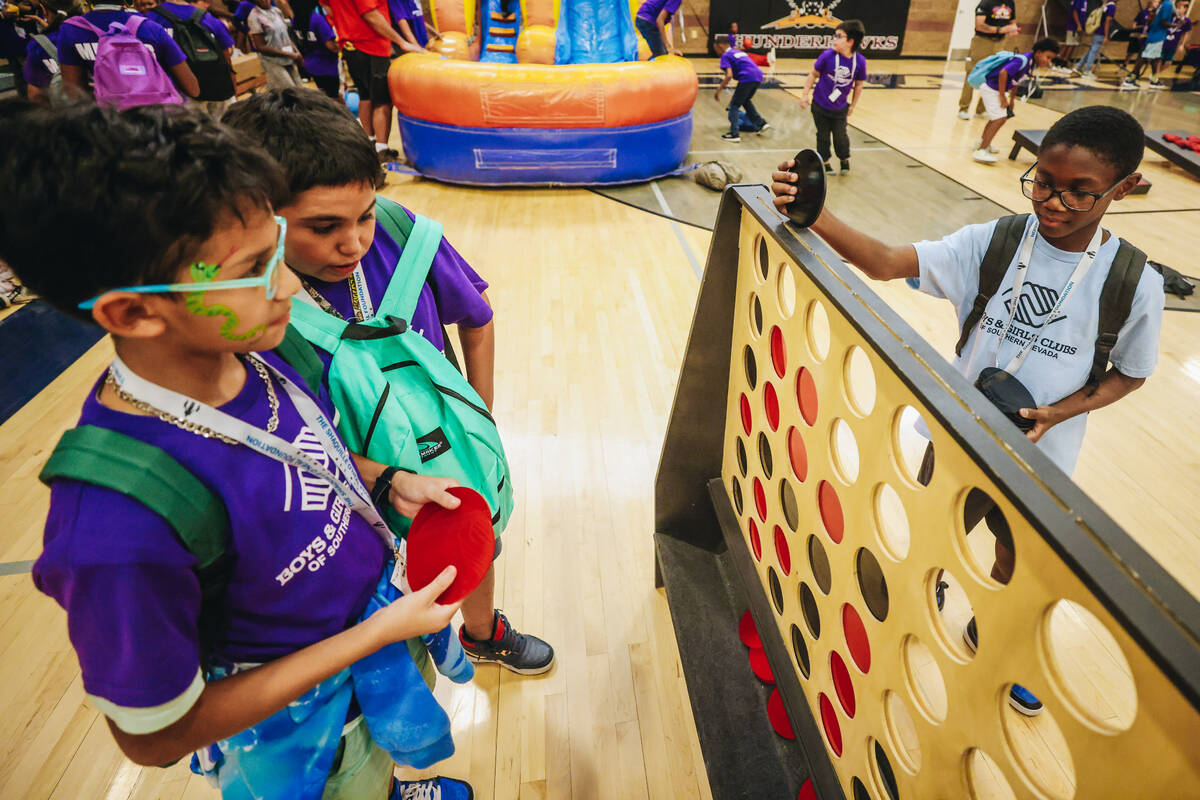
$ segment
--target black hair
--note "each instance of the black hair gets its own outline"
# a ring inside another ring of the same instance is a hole
[[[1046,37],[1039,40],[1034,43],[1032,51],[1037,52],[1049,51],[1058,52],[1061,46],[1058,40],[1052,37]]]
[[[383,185],[384,177],[375,148],[358,121],[344,105],[315,90],[287,88],[258,93],[230,107],[222,118],[223,124],[245,133],[268,151],[283,168],[292,198],[313,187],[367,183],[376,188]]]
[[[240,218],[254,209],[269,210],[285,190],[278,164],[245,137],[224,128],[197,109],[179,106],[147,106],[121,111],[87,102],[51,111],[13,102],[0,108],[0,196],[17,199],[0,213],[0,255],[30,289],[75,318],[91,321],[90,313],[76,309],[78,303],[115,287],[174,282],[179,270],[231,214]]]
[[[1125,111],[1110,106],[1094,105],[1078,109],[1063,116],[1045,133],[1039,151],[1044,151],[1054,146],[1081,147],[1088,150],[1099,160],[1114,168],[1118,177],[1122,178],[1136,171],[1144,155],[1144,132],[1140,123]]]
[[[857,52],[861,49],[862,43],[866,35],[866,30],[861,20],[853,19],[841,22],[835,30],[843,31],[852,44],[852,51]]]

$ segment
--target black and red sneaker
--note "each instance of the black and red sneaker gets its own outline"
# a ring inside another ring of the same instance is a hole
[[[541,674],[550,670],[554,661],[554,650],[549,644],[537,637],[517,632],[500,610],[496,609],[494,613],[492,635],[488,640],[476,640],[469,636],[464,627],[460,627],[459,636],[461,644],[468,658],[477,663],[482,662],[496,663],[518,674],[527,675]]]

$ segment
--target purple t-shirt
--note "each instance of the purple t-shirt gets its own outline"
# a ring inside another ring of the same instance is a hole
[[[304,61],[306,71],[311,75],[330,76],[338,76],[338,55],[326,48],[325,43],[329,41],[336,41],[336,35],[318,4],[312,12],[309,23],[309,29],[304,35],[306,42]]]
[[[819,56],[812,69],[820,74],[814,89],[813,101],[826,110],[839,111],[848,107],[855,83],[867,79],[867,61],[861,53],[854,53],[850,58],[845,58],[832,49],[828,49]]]
[[[43,89],[49,86],[54,76],[60,73],[58,61],[49,54],[35,39],[31,38],[26,50],[26,60],[23,72],[23,77],[27,84]],[[46,35],[55,46],[59,46],[60,31],[54,31]]]
[[[444,238],[440,244],[419,297],[410,325],[440,350],[444,348],[441,326],[459,324],[475,328],[484,326],[492,319],[493,311],[480,294],[488,288],[488,283],[477,274]],[[375,307],[382,300],[403,250],[377,221],[373,244],[361,261],[368,292]],[[347,319],[354,319],[354,310],[350,290],[350,279],[329,283],[310,278],[305,279]]]
[[[1034,64],[1032,51],[1017,55],[991,71],[986,77],[985,82],[987,86],[995,90],[999,90],[999,76],[1002,71],[1007,71],[1008,79],[1006,89],[1016,85],[1028,75]]]
[[[94,65],[98,38],[95,33],[65,22],[60,29],[59,60],[61,65],[85,66],[90,70]],[[185,61],[185,55],[162,26],[152,20],[147,19],[138,27],[137,38],[151,46],[159,63],[165,68],[170,68]],[[133,16],[142,16],[113,6],[99,5],[83,17],[101,30],[107,30],[109,25],[115,22],[124,23]]]
[[[201,24],[214,35],[220,50],[228,50],[233,47],[234,43],[225,25],[210,13],[205,13],[201,20]],[[195,7],[186,3],[165,2],[160,4],[170,12],[185,20],[189,18],[195,11]],[[164,17],[154,14],[153,20],[163,26],[167,33],[174,38],[173,24]]]
[[[1170,28],[1163,46],[1167,49],[1177,48],[1179,42],[1181,37],[1192,29],[1193,25],[1191,19],[1182,17],[1176,13],[1174,22]]]
[[[391,16],[393,27],[399,30],[398,21],[402,19],[407,20],[419,44],[423,47],[428,43],[428,36],[422,9],[419,0],[388,0],[388,6]]]
[[[361,516],[348,509],[325,482],[244,447],[204,438],[153,417],[126,414],[101,405],[95,397],[99,382],[85,401],[79,422],[114,430],[163,448],[219,496],[229,510],[233,564],[225,600],[226,623],[213,647],[214,656],[236,662],[261,662],[274,659],[331,636],[357,620],[382,571],[388,553],[378,535]],[[69,636],[79,658],[85,691],[123,707],[141,708],[162,705],[181,696],[194,683],[200,666],[197,621],[201,598],[192,558],[164,519],[125,495],[80,482],[63,480],[54,482],[42,553],[33,570],[35,585],[67,610]],[[274,377],[279,406],[278,435],[321,461],[329,458]],[[256,372],[248,367],[245,387],[221,409],[256,426],[265,427],[269,417],[267,390]],[[300,386],[299,377],[272,354],[263,357]]]
[[[1071,0],[1071,4],[1068,13],[1067,31],[1072,32],[1078,30],[1082,30],[1082,25],[1076,25],[1076,14],[1082,23],[1086,23],[1088,12],[1087,8],[1088,0]]]
[[[656,22],[658,16],[664,8],[668,11],[668,21],[680,8],[682,0],[643,0],[635,16],[651,22]]]
[[[739,83],[752,82],[762,82],[763,74],[760,69],[744,51],[731,47],[721,56],[720,65],[721,70],[731,69],[734,77]]]

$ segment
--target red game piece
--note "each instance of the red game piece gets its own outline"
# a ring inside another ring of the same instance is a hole
[[[749,651],[749,660],[752,670],[757,678],[764,683],[773,685],[775,683],[772,670],[763,649],[751,648]]]
[[[818,800],[814,787],[810,779],[806,779],[802,785],[798,796],[798,800]]]
[[[794,739],[795,735],[783,703],[781,695],[778,689],[774,689],[769,697],[767,706],[769,721],[776,733],[786,739]]]
[[[748,610],[743,614],[738,627],[739,637],[746,646],[753,649],[762,649],[762,643],[756,628],[751,612]]]
[[[457,574],[452,584],[438,597],[438,602],[444,604],[454,603],[470,594],[479,584],[489,568],[494,554],[495,540],[488,503],[480,494],[466,487],[455,487],[447,490],[462,501],[458,509],[450,510],[433,503],[426,503],[414,518],[407,537],[407,572],[409,582],[414,592],[426,586],[449,565],[457,566]]]

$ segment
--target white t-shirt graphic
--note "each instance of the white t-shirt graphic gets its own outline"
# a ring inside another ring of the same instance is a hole
[[[1092,364],[1099,319],[1099,298],[1120,242],[1112,235],[1101,245],[1094,264],[1065,303],[1058,317],[1046,325],[1048,315],[1082,254],[1053,248],[1039,233],[1012,323],[1001,344],[1000,335],[1010,314],[1016,253],[998,290],[990,300],[978,327],[972,332],[960,356],[952,363],[972,384],[985,367],[1006,366],[1031,336],[1036,338],[1032,350],[1016,374],[1040,405],[1050,405],[1080,389],[1087,381]],[[940,240],[915,243],[920,269],[920,289],[931,296],[948,298],[955,306],[960,328],[967,318],[977,293],[980,267],[996,225],[996,221],[966,226]],[[1132,378],[1149,378],[1156,364],[1164,298],[1162,277],[1146,266],[1136,290],[1129,317],[1122,328],[1109,360],[1123,374]],[[1053,426],[1037,443],[1068,476],[1073,472],[1086,428],[1086,413]]]

